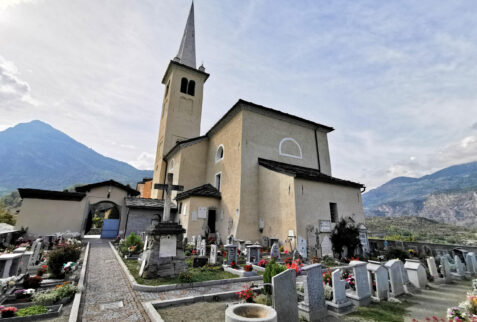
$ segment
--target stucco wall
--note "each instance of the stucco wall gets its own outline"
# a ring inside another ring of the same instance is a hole
[[[259,157],[276,161],[318,169],[318,161],[315,137],[315,129],[246,110],[243,113],[243,147],[241,181],[241,208],[240,206],[241,220],[236,232],[239,237],[243,239],[256,239],[259,237],[255,230],[250,231],[247,227],[257,227],[259,214],[258,209],[262,191],[258,182],[258,173],[259,169],[258,160]],[[279,155],[279,148],[280,142],[285,138],[292,138],[300,145],[302,152],[302,159],[286,156]],[[326,135],[322,136],[317,136],[320,149],[327,149]]]
[[[137,209],[136,208],[130,209],[127,222],[127,226],[125,236],[128,236],[132,232],[138,235],[143,232],[148,228],[151,223],[151,221],[156,214],[162,215],[162,210]]]
[[[220,233],[224,238],[231,234],[236,235],[236,229],[240,214],[240,190],[242,166],[242,116],[242,111],[236,115],[222,128],[212,135],[209,140],[207,155],[208,162],[207,167],[206,182],[215,186],[215,175],[221,171],[221,186],[220,190],[222,198],[220,203],[221,213],[216,213],[221,219],[220,225],[217,226]],[[216,153],[221,144],[224,149],[224,158],[220,161],[216,162]],[[237,209],[239,209],[239,214],[237,217]]]
[[[306,239],[306,226],[309,225],[319,228],[319,220],[331,220],[330,207],[329,203],[336,203],[338,211],[338,221],[342,218],[352,217],[356,224],[364,223],[364,213],[360,189],[349,187],[311,181],[299,179],[295,179],[297,226],[298,235]]]
[[[204,230],[207,223],[207,218],[203,219],[196,217],[194,217],[198,219],[194,220],[192,213],[194,212],[198,213],[198,207],[204,207],[211,208],[216,210],[216,229],[221,233],[219,229],[220,221],[220,201],[214,198],[196,197],[192,197],[181,201],[183,209],[182,213],[177,215],[178,218],[183,227],[186,229],[186,235],[189,241],[192,235],[203,235]],[[186,207],[186,211],[184,213],[184,207]]]
[[[250,233],[254,233],[256,237],[249,240],[257,240],[261,242],[261,235],[272,239],[279,239],[282,243],[288,238],[288,230],[296,230],[295,197],[295,186],[293,181],[293,177],[275,172],[260,166],[258,178],[260,191],[258,212],[257,213],[259,218],[263,219],[264,225],[263,233],[260,234],[258,224],[254,226],[249,227]]]
[[[102,186],[90,190],[85,198],[90,205],[93,205],[99,202],[104,201],[109,201],[113,202],[119,206],[120,213],[121,215],[120,219],[119,234],[123,235],[126,223],[127,208],[125,206],[125,197],[127,196],[127,192],[123,190],[113,186]],[[82,228],[84,229],[86,221],[87,212],[83,212],[83,219]],[[109,199],[108,197],[109,189],[111,189]]]
[[[68,231],[75,232],[81,232],[84,211],[86,202],[86,197],[81,201],[71,201],[57,200],[37,199],[25,198],[22,202],[21,210],[17,218],[16,228],[28,227],[28,234],[35,236],[45,235]]]

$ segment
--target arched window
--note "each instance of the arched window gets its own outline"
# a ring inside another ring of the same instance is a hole
[[[187,93],[188,94],[192,96],[196,95],[195,94],[195,81],[191,80],[190,80],[188,84],[188,88]]]
[[[181,85],[180,92],[187,94],[188,81],[187,78],[183,77],[181,80]]]
[[[286,138],[282,139],[279,145],[279,154],[283,156],[291,157],[295,158],[302,159],[302,151],[300,146],[297,141],[292,138]]]
[[[216,159],[215,157],[216,162],[217,162],[221,161],[224,157],[224,149],[223,145],[220,145],[217,150],[216,153]]]

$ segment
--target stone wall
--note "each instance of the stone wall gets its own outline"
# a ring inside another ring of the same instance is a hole
[[[434,256],[442,252],[447,252],[452,250],[456,248],[461,248],[465,249],[469,251],[477,252],[477,246],[457,245],[443,244],[439,244],[423,242],[410,242],[392,241],[388,240],[388,248],[396,248],[405,250],[414,249],[420,252],[425,252],[425,247],[430,249]],[[376,239],[372,238],[374,239],[369,239],[370,249],[373,250],[385,250],[385,239]]]

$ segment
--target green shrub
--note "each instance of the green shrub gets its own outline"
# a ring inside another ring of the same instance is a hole
[[[50,292],[42,293],[43,292],[35,293],[32,297],[32,301],[35,305],[46,306],[52,305],[56,303],[59,299],[57,294],[53,291],[54,292]]]
[[[143,246],[142,238],[133,232],[127,236],[124,242],[119,247],[120,252],[124,255],[125,254],[133,254],[142,252]],[[134,247],[133,248],[135,249],[131,251],[130,248]]]
[[[397,248],[389,248],[386,252],[385,256],[386,260],[397,259],[404,261],[409,258],[409,256],[408,252],[405,251]]]
[[[81,247],[74,245],[66,245],[61,247],[54,249],[48,253],[48,269],[54,276],[58,277],[63,275],[62,269],[64,264],[68,262],[76,262],[80,258],[81,252]]]
[[[275,259],[272,259],[268,264],[266,267],[263,277],[263,282],[266,283],[271,283],[272,281],[272,277],[286,270],[286,266],[276,263]],[[271,294],[271,287],[267,285],[266,285],[264,289],[267,294]]]
[[[75,286],[69,283],[67,284],[65,284],[56,289],[55,291],[59,299],[67,298],[73,295],[77,292],[78,288]]]
[[[48,311],[47,307],[40,305],[35,305],[33,306],[32,306],[20,309],[16,312],[16,316],[30,316],[43,314],[48,312]]]
[[[188,272],[180,272],[178,276],[181,283],[192,283],[193,281],[193,275]]]

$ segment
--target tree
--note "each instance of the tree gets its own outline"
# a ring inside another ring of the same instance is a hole
[[[0,223],[4,223],[12,225],[14,225],[16,224],[16,220],[14,216],[8,211],[2,202],[0,202]]]
[[[348,254],[354,255],[355,250],[359,247],[360,243],[359,234],[359,229],[354,224],[348,223],[343,218],[339,223],[337,223],[331,235],[331,240],[333,247],[334,252],[339,254],[342,258],[343,248],[346,246],[348,250]]]

